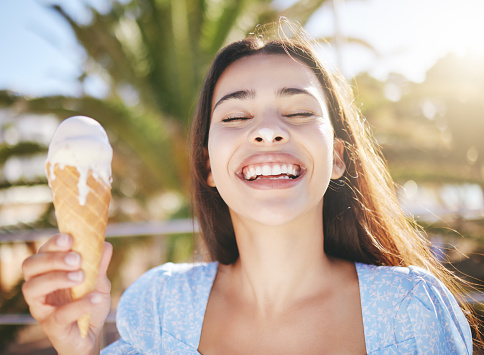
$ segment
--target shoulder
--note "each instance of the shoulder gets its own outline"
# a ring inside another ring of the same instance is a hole
[[[141,344],[148,349],[158,349],[161,345],[163,333],[176,332],[179,327],[196,329],[199,320],[195,311],[204,309],[213,281],[217,268],[217,263],[178,264],[168,263],[149,270],[138,279],[123,293],[118,306],[116,320],[117,327],[122,340],[131,344]],[[186,324],[180,324],[182,319]]]
[[[377,344],[389,346],[389,343],[400,343],[403,350],[406,350],[405,346],[413,347],[424,353],[448,353],[463,354],[472,353],[472,340],[469,326],[454,296],[442,282],[428,271],[415,266],[405,267],[391,267],[357,264],[364,321],[366,335]]]
[[[169,262],[151,269],[146,272],[135,281],[131,287],[135,287],[148,281],[152,281],[156,280],[165,282],[169,279],[185,279],[190,280],[212,271],[217,266],[216,263],[183,263],[177,264]]]
[[[212,275],[217,267],[217,263],[185,263],[183,264],[167,263],[149,270],[137,279],[127,290],[125,293],[126,297],[130,292],[144,290],[162,290],[166,284],[174,283],[174,287],[180,282],[184,282],[188,285],[193,285],[202,284],[207,281],[207,277]]]
[[[429,271],[419,267],[413,266],[406,267],[390,266],[379,266],[363,264],[357,264],[358,275],[361,291],[365,296],[369,294],[386,294],[385,299],[392,300],[391,303],[400,302],[407,300],[419,301],[427,307],[431,308],[437,304],[442,304],[450,308],[459,308],[457,303],[454,297],[447,287],[436,277]]]
[[[448,290],[441,281],[428,271],[422,268],[414,266],[407,267],[391,266],[379,266],[357,263],[356,265],[360,282],[360,288],[376,290],[380,288],[394,292],[403,296],[408,294],[409,291],[415,290],[415,286],[431,287],[447,293]]]
[[[194,289],[206,286],[216,269],[216,263],[181,264],[167,263],[154,268],[146,272],[135,281],[122,295],[119,306],[119,312],[123,312],[131,309],[131,304],[134,304],[138,309],[140,306],[140,301],[147,303],[158,303],[162,302],[166,295],[175,292],[182,292],[185,288]]]

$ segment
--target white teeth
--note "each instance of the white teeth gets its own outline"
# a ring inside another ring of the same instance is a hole
[[[257,174],[256,173],[256,169],[255,167],[251,167],[247,170],[249,170],[249,175],[250,173],[251,178],[255,178]]]
[[[280,175],[281,173],[281,169],[279,165],[274,165],[272,168],[271,176],[272,175]]]
[[[271,167],[268,165],[264,165],[262,169],[262,175],[266,176],[273,175],[271,174],[272,170]]]
[[[247,180],[254,180],[261,176],[271,176],[272,179],[288,179],[296,177],[300,175],[300,170],[298,166],[290,164],[269,164],[249,166],[244,169],[244,178]]]
[[[251,175],[251,174],[248,170],[244,175],[244,178],[247,180],[252,180],[257,176]]]
[[[276,176],[271,179],[273,180],[289,180],[290,178],[289,176],[285,175],[279,175],[281,176]]]

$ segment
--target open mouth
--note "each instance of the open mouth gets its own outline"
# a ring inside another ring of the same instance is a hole
[[[245,166],[242,170],[242,175],[245,180],[249,181],[253,181],[259,179],[270,179],[274,180],[287,179],[297,179],[301,174],[301,166],[296,164],[286,163],[266,163],[264,164],[256,164]]]

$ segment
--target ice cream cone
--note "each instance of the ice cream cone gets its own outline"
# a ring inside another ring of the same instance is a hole
[[[84,273],[84,281],[79,285],[72,288],[72,299],[77,299],[94,290],[96,286],[100,261],[101,259],[108,214],[108,208],[111,196],[111,164],[113,152],[104,128],[95,120],[85,116],[75,116],[62,121],[54,133],[47,155],[46,170],[48,180],[53,192],[54,205],[58,224],[60,232],[70,234],[74,240],[72,249],[80,254],[82,259],[81,269]],[[77,320],[82,337],[86,337],[89,326],[90,315],[88,314]]]
[[[74,241],[72,249],[80,254],[82,259],[81,267],[85,277],[83,283],[71,289],[73,299],[77,299],[94,290],[97,283],[98,271],[103,249],[104,238],[107,222],[109,204],[111,196],[111,188],[102,179],[98,179],[93,176],[92,171],[88,171],[87,182],[88,192],[82,205],[79,196],[79,184],[80,174],[77,168],[73,166],[60,167],[59,164],[54,164],[53,173],[48,175],[49,184],[52,188],[55,211],[60,232],[70,234]],[[85,337],[88,330],[90,315],[86,313],[78,322],[81,335]],[[52,171],[49,163],[47,163],[47,171]]]

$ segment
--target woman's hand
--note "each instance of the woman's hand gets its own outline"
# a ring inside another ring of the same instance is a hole
[[[25,282],[22,288],[23,294],[33,316],[39,323],[59,354],[99,354],[99,344],[102,327],[110,309],[110,282],[107,277],[106,273],[112,254],[112,245],[105,242],[95,291],[77,300],[72,301],[69,288],[83,282],[84,276],[80,269],[81,263],[81,256],[71,250],[73,242],[71,235],[60,234],[51,238],[39,249],[38,253],[26,259],[22,265]],[[91,313],[89,330],[86,337],[82,339],[76,320],[86,313]]]

